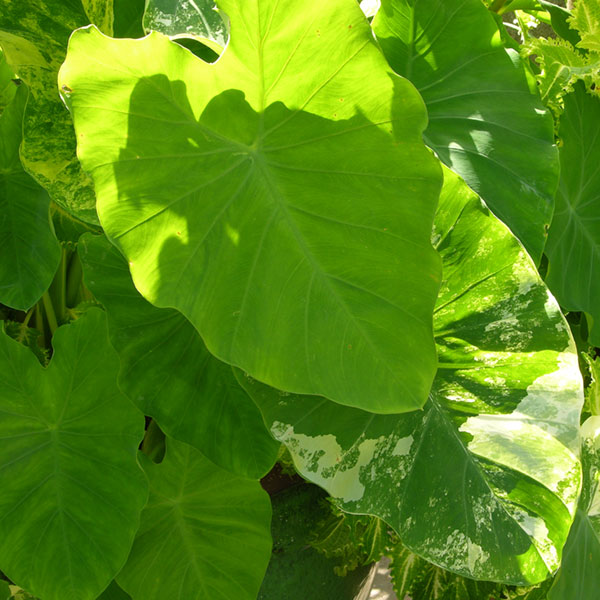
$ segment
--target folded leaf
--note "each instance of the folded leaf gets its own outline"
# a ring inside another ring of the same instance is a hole
[[[524,585],[544,580],[556,569],[574,515],[580,484],[580,466],[577,457],[579,416],[584,397],[575,347],[563,316],[519,242],[489,212],[459,178],[447,170],[433,236],[443,259],[444,280],[434,314],[440,366],[428,401],[423,410],[400,415],[380,416],[340,406],[318,397],[287,395],[238,374],[238,378],[258,404],[275,437],[287,445],[301,474],[326,489],[346,512],[374,514],[394,527],[406,547],[436,565],[466,577]]]
[[[28,96],[28,89],[21,83],[9,105],[5,108],[0,117],[0,249],[0,303],[21,310],[27,310],[37,302],[52,281],[60,260],[60,249],[50,221],[48,194],[24,170],[19,157],[19,149],[22,139],[23,114]]]
[[[137,447],[143,435],[144,419],[117,387],[118,358],[109,344],[104,313],[95,308],[73,323],[59,328],[53,337],[54,355],[48,367],[43,370],[33,353],[6,335],[0,335],[0,470],[3,480],[0,496],[0,568],[13,581],[44,600],[94,600],[110,582],[123,565],[129,552],[147,496],[147,484],[136,460]]]
[[[439,261],[428,240],[439,187],[439,166],[420,140],[426,117],[422,101],[409,83],[392,72],[375,43],[368,24],[355,0],[335,0],[309,8],[296,2],[224,0],[219,5],[230,16],[232,36],[226,51],[215,64],[206,64],[158,33],[139,40],[109,40],[92,27],[75,32],[59,81],[73,111],[82,163],[95,179],[100,219],[108,236],[127,257],[136,287],[152,304],[177,308],[194,324],[212,354],[270,384],[294,392],[322,394],[341,403],[384,413],[411,410],[423,406],[435,371],[435,351],[431,331],[431,315],[439,281]],[[363,85],[364,74],[369,73],[369,86]]]

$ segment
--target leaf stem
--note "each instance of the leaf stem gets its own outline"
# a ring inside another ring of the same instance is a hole
[[[493,12],[499,13],[499,12],[503,7],[506,4],[507,0],[493,0],[489,7],[489,10]]]
[[[42,297],[42,300],[50,332],[53,335],[58,328],[58,324],[55,311],[48,291],[45,291]]]
[[[81,264],[77,252],[74,252],[69,263],[66,287],[66,306],[72,308],[77,305],[80,297],[80,291],[82,283],[83,273]]]

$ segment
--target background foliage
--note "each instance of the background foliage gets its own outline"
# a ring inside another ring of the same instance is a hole
[[[324,489],[313,497],[325,516],[311,525],[310,543],[342,577],[388,555],[396,591],[415,600],[587,599],[597,595],[600,556],[598,314],[600,111],[600,1],[580,0],[565,8],[543,0],[385,0],[378,3],[337,0],[309,5],[290,0],[195,2],[188,0],[0,0],[0,441],[0,599],[88,600],[245,598],[268,597],[279,549],[271,544],[269,481],[283,470]]]

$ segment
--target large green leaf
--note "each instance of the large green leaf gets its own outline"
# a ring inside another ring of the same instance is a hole
[[[334,0],[309,7],[296,2],[224,0],[220,5],[231,18],[232,38],[218,62],[208,65],[156,32],[141,40],[109,40],[92,27],[74,33],[59,80],[74,114],[82,163],[95,179],[100,219],[109,237],[127,257],[136,287],[155,305],[176,307],[195,325],[214,356],[244,369],[259,380],[294,392],[323,394],[338,402],[381,412],[401,412],[423,406],[435,371],[435,351],[430,328],[434,299],[439,283],[439,261],[428,240],[439,187],[439,166],[421,142],[426,112],[412,85],[393,73],[376,46],[366,20],[355,0]],[[370,85],[362,85],[367,72]]]
[[[88,287],[107,309],[112,342],[121,358],[120,386],[144,413],[153,417],[168,435],[193,445],[219,466],[248,477],[259,478],[269,471],[276,459],[279,446],[268,433],[257,407],[237,382],[229,366],[214,358],[207,350],[196,330],[181,314],[174,310],[157,308],[146,301],[135,289],[126,262],[115,247],[103,237],[86,234],[80,239],[79,250]]]
[[[595,322],[600,322],[600,196],[598,192],[600,180],[600,99],[586,93],[582,84],[578,84],[573,93],[565,97],[565,109],[561,119],[559,134],[562,142],[560,152],[562,174],[556,201],[556,210],[548,236],[546,252],[549,259],[549,267],[546,281],[563,307],[568,310],[584,311],[592,315]],[[600,329],[595,325],[590,333],[590,342],[600,346]]]
[[[536,260],[540,259],[545,241],[545,230],[551,219],[559,169],[557,153],[553,143],[553,120],[528,84],[524,70],[517,55],[504,49],[495,21],[480,0],[384,0],[373,24],[377,38],[392,67],[415,84],[425,100],[429,115],[429,125],[425,133],[425,142],[482,197],[493,212],[509,226]]]
[[[21,310],[27,310],[39,299],[51,283],[60,259],[60,247],[56,239],[50,220],[48,194],[24,170],[19,159],[19,148],[22,137],[23,114],[29,93],[22,83],[16,94],[0,116],[0,248],[0,303]]]
[[[4,334],[0,336],[0,471],[3,475],[0,496],[0,569],[14,581],[45,600],[93,600],[101,593],[126,561],[147,495],[147,483],[136,461],[137,446],[143,436],[144,418],[117,388],[118,358],[109,344],[105,316],[100,310],[93,309],[77,321],[58,329],[53,337],[54,355],[47,369],[43,369],[30,351]]]
[[[600,416],[593,416],[586,421],[581,429],[582,445],[582,459],[584,479],[582,492],[575,520],[564,550],[562,563],[548,596],[550,600],[590,599],[596,597],[600,588],[600,427]]]
[[[519,242],[487,210],[459,178],[447,170],[433,237],[443,258],[444,280],[435,311],[435,329],[439,355],[439,369],[425,410],[399,415],[379,416],[335,404],[323,398],[282,394],[239,374],[240,381],[257,402],[275,437],[287,445],[301,474],[327,489],[345,511],[378,515],[397,531],[404,545],[428,560],[455,573],[479,579],[522,584],[540,582],[556,569],[573,518],[580,482],[580,466],[577,459],[579,414],[584,399],[576,352],[563,316]]]
[[[57,72],[65,55],[68,39],[73,29],[91,23],[80,0],[3,0],[0,15],[0,45],[3,49],[8,63],[21,79],[27,83],[30,93],[24,125],[24,138],[21,150],[21,158],[26,169],[48,192],[53,200],[71,213],[88,222],[97,223],[93,186],[89,176],[82,171],[75,153],[76,143],[71,117],[61,101],[56,84]]]
[[[142,514],[141,524],[127,563],[117,578],[118,584],[136,600],[232,600],[255,600],[271,554],[270,524],[271,512],[269,497],[258,483],[239,478],[216,467],[199,452],[186,444],[167,438],[167,449],[163,462],[157,465],[145,458],[144,467],[150,483],[150,499]]]

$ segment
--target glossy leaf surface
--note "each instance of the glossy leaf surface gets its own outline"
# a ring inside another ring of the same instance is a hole
[[[19,158],[19,148],[22,138],[23,115],[28,95],[26,87],[21,85],[9,105],[5,108],[0,117],[0,303],[21,310],[28,310],[42,295],[51,283],[60,259],[60,248],[53,231],[50,219],[48,194],[24,171]]]
[[[271,509],[269,498],[258,483],[236,477],[216,467],[199,452],[186,444],[167,438],[167,451],[162,463],[157,465],[146,459],[142,462],[150,483],[150,499],[142,514],[142,521],[128,562],[117,578],[119,585],[135,599],[154,600],[204,600],[211,597],[217,600],[255,600],[271,553],[270,528]]]
[[[81,237],[79,248],[88,287],[103,304],[108,312],[111,340],[121,359],[120,386],[145,415],[152,416],[168,435],[193,445],[219,466],[250,478],[259,478],[265,475],[275,462],[279,447],[266,430],[260,412],[238,383],[228,365],[217,360],[209,353],[197,332],[182,314],[172,309],[156,308],[145,300],[133,286],[126,261],[104,237],[88,235]]]
[[[136,461],[136,449],[143,435],[144,419],[117,387],[118,358],[109,344],[104,313],[94,308],[74,323],[59,328],[53,337],[54,355],[47,369],[43,369],[31,351],[4,335],[0,335],[0,466],[3,482],[0,498],[0,569],[18,584],[44,600],[93,600],[100,594],[124,564],[130,549],[147,495],[147,483]]]
[[[570,600],[574,598],[593,598],[600,588],[600,573],[598,569],[600,562],[600,417],[594,415],[586,421],[581,429],[582,445],[582,461],[584,478],[583,489],[574,523],[564,550],[562,563],[548,596],[549,600]]]
[[[553,144],[553,123],[551,117],[530,88],[518,56],[504,48],[496,24],[481,0],[383,0],[382,6],[372,24],[380,45],[394,70],[412,81],[422,94],[428,108],[429,122],[424,139],[444,163],[460,174],[483,199],[494,213],[507,224],[522,242],[535,260],[539,260],[545,243],[545,228],[552,218],[553,200],[559,173],[557,152]]]
[[[561,119],[559,134],[562,141],[560,151],[562,174],[556,201],[556,212],[549,232],[546,252],[549,259],[549,267],[546,281],[563,307],[568,310],[580,310],[591,314],[595,322],[600,322],[600,196],[597,192],[600,188],[600,144],[600,99],[585,92],[582,85],[578,84],[574,92],[565,98],[565,109]],[[600,333],[595,325],[590,332],[591,344],[600,344]]]
[[[80,0],[33,0],[25,2],[18,0],[3,0],[0,15],[0,45],[3,49],[8,63],[16,73],[29,87],[30,93],[24,124],[24,139],[20,154],[25,168],[48,192],[53,200],[60,204],[65,210],[88,222],[97,222],[94,193],[91,180],[82,170],[75,154],[76,142],[71,119],[57,92],[56,78],[59,67],[65,56],[68,39],[73,29],[86,25],[91,22]]]
[[[435,351],[431,331],[431,315],[439,281],[439,260],[428,241],[439,187],[439,166],[420,141],[426,118],[422,101],[411,84],[391,72],[356,1],[336,0],[308,8],[295,2],[223,0],[220,5],[231,19],[231,42],[217,63],[207,65],[160,34],[152,34],[142,40],[108,40],[93,27],[75,32],[59,80],[73,111],[83,166],[95,176],[99,215],[108,236],[126,255],[137,289],[155,305],[176,307],[195,325],[213,355],[278,388],[305,393],[319,393],[341,403],[381,412],[402,412],[423,406],[435,371]],[[367,71],[370,85],[362,85]]]
[[[325,488],[347,512],[374,514],[393,526],[407,547],[442,568],[474,578],[524,584],[542,581],[559,566],[560,554],[572,521],[580,485],[580,466],[578,460],[578,421],[583,398],[575,348],[560,310],[517,240],[487,210],[461,180],[447,170],[433,237],[444,262],[444,280],[435,313],[435,328],[440,364],[425,410],[399,415],[379,416],[334,404],[322,398],[282,394],[240,375],[239,380],[255,399],[275,437],[286,444],[303,476]]]

